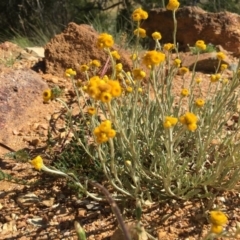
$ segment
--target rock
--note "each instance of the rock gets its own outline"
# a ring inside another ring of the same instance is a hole
[[[104,51],[97,48],[96,45],[97,39],[99,34],[90,26],[85,24],[79,25],[70,22],[64,32],[58,35],[51,39],[49,43],[45,47],[45,56],[46,72],[62,77],[64,73],[67,68],[72,68],[77,71],[78,77],[85,79],[85,75],[79,72],[79,66],[82,64],[88,64],[92,60],[96,59],[100,61],[103,67],[107,60],[107,55]],[[132,62],[131,61],[128,53],[124,50],[119,48],[118,46],[114,45],[113,50],[117,50],[121,56],[121,62],[123,65],[124,69],[128,71],[131,67]]]
[[[44,48],[42,47],[29,47],[25,48],[26,51],[32,55],[37,58],[44,58],[45,54],[44,56]]]
[[[0,72],[0,142],[10,146],[14,149],[12,135],[18,133],[22,126],[26,126],[26,122],[37,115],[41,106],[44,106],[42,99],[42,94],[43,90],[48,88],[48,86],[37,73],[29,69],[7,69],[7,70]]]
[[[179,44],[180,50],[187,49],[187,45],[193,46],[197,40],[203,40],[207,43],[210,43],[214,45],[220,45],[228,51],[232,52],[234,56],[240,56],[240,32],[238,27],[240,20],[240,16],[234,13],[226,12],[228,11],[223,12],[213,13],[207,12],[198,7],[184,7],[180,8],[176,11],[177,27],[177,33],[176,37]],[[172,32],[173,34],[173,21],[172,12],[165,9],[154,9],[149,12],[149,17],[140,26],[146,30],[148,36],[151,36],[152,32],[159,31],[162,35],[161,43],[173,42]]]
[[[33,193],[26,193],[28,194],[23,194],[18,196],[16,200],[17,200],[18,205],[21,207],[28,207],[34,204],[38,204],[40,201],[38,197]]]

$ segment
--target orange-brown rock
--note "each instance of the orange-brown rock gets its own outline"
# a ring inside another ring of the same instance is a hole
[[[203,40],[207,43],[211,43],[215,45],[221,45],[225,50],[232,52],[236,56],[240,56],[240,29],[239,31],[240,16],[234,13],[227,12],[211,13],[205,11],[198,7],[184,7],[180,8],[176,11],[177,27],[177,41],[179,44],[181,50],[188,49],[187,45],[193,46],[197,40]],[[161,43],[173,42],[173,19],[172,12],[165,9],[154,9],[149,12],[149,18],[142,23],[142,27],[146,30],[148,37],[155,31],[161,32],[162,36]]]
[[[63,76],[66,68],[72,68],[76,70],[79,77],[83,77],[79,70],[79,66],[82,64],[86,64],[95,59],[99,60],[103,67],[107,60],[107,54],[102,50],[97,48],[96,45],[97,39],[99,34],[90,26],[85,24],[79,25],[72,22],[68,24],[67,28],[60,34],[55,36],[45,47],[45,54],[46,72],[59,76]],[[117,50],[121,56],[121,62],[126,70],[129,70],[131,66],[131,61],[128,53],[124,50],[119,48],[118,46],[114,45],[113,50]],[[107,72],[110,73],[110,68]]]

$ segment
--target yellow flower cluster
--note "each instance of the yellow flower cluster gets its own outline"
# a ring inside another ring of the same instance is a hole
[[[138,28],[134,30],[134,35],[138,36],[142,38],[145,38],[146,36],[146,30],[142,28]]]
[[[80,70],[81,72],[85,72],[88,71],[89,67],[88,65],[84,64],[80,66]]]
[[[106,33],[101,33],[103,34],[100,34],[97,40],[97,47],[99,47],[101,49],[105,48],[109,48],[113,46],[114,42],[112,35],[110,35]]]
[[[196,115],[194,113],[188,112],[186,114],[181,116],[179,120],[181,123],[186,125],[188,129],[188,130],[193,131],[195,131],[197,128],[197,123],[198,119]]]
[[[76,71],[75,71],[71,68],[67,69],[66,68],[65,75],[67,77],[75,76],[76,75]]]
[[[210,212],[210,216],[209,220],[212,225],[211,228],[211,233],[220,234],[223,230],[223,226],[228,222],[228,218],[227,217],[223,212],[219,211],[212,211]]]
[[[110,80],[106,78],[101,80],[99,76],[95,76],[91,78],[90,78],[89,82],[87,86],[86,91],[93,99],[100,100],[105,103],[110,102],[113,97],[118,97],[121,95],[122,91],[122,89],[119,82],[115,80]]]
[[[132,72],[134,80],[142,80],[146,75],[146,73],[142,70],[138,68],[135,69],[134,68]]]
[[[167,10],[176,11],[178,8],[180,4],[177,0],[169,0],[169,2],[167,6],[166,5]]]
[[[175,48],[175,45],[171,43],[166,43],[165,45],[164,43],[163,49],[166,51],[170,51]]]
[[[189,69],[186,67],[181,67],[179,70],[179,74],[182,75],[184,75],[189,72]]]
[[[111,54],[114,59],[119,60],[120,59],[120,55],[119,55],[118,51],[112,51]]]
[[[176,125],[178,121],[178,119],[174,117],[167,116],[166,118],[165,116],[165,122],[163,124],[164,128],[168,128],[167,129],[172,127]]]
[[[228,65],[226,64],[221,64],[220,69],[222,71],[226,70],[228,67]]]
[[[206,50],[206,45],[204,41],[202,40],[198,40],[195,44],[196,47],[201,50]]]
[[[104,120],[99,126],[94,129],[94,134],[96,137],[96,139],[97,143],[101,143],[99,144],[106,142],[111,138],[115,137],[116,133],[117,132],[113,129],[112,128],[112,122],[109,120]]]
[[[140,8],[137,9],[133,12],[132,17],[133,21],[137,21],[138,22],[142,20],[144,20],[148,18],[148,13]]]
[[[221,76],[220,74],[213,74],[212,76],[211,74],[210,80],[212,83],[217,82],[220,80]]]
[[[173,63],[175,67],[180,67],[181,63],[181,60],[177,58],[176,58]]]
[[[92,60],[89,65],[92,66],[97,67],[97,68],[101,66],[101,64],[99,60]]]
[[[143,63],[148,67],[149,66],[154,67],[152,66],[156,66],[165,61],[165,54],[157,51],[155,50],[151,50],[153,51],[149,51],[144,55],[143,59]]]
[[[158,32],[153,32],[152,34],[152,38],[156,41],[161,39],[162,37],[160,33]]]

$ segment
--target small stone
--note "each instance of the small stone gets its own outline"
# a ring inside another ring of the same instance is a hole
[[[34,204],[39,203],[39,198],[33,193],[28,193],[26,194],[25,194],[18,196],[16,200],[17,200],[18,205],[21,207],[28,207],[33,205]]]
[[[86,217],[86,213],[87,213],[86,209],[78,209],[78,216],[81,217]]]
[[[51,207],[53,206],[54,202],[55,199],[53,198],[51,198],[47,200],[44,200],[41,202],[44,206]]]

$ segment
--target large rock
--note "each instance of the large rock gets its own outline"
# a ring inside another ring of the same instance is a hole
[[[198,7],[184,7],[177,10],[176,14],[177,22],[177,41],[179,44],[181,50],[187,49],[187,44],[193,46],[197,40],[203,40],[207,43],[211,43],[215,45],[220,45],[228,51],[232,52],[236,56],[240,56],[240,32],[239,28],[240,16],[236,14],[228,12],[210,13],[205,11]],[[149,18],[143,22],[141,26],[146,30],[148,37],[155,31],[159,31],[162,35],[161,43],[173,42],[173,19],[172,12],[165,9],[154,9],[149,12]]]
[[[97,39],[99,34],[90,26],[85,24],[79,25],[73,23],[69,23],[69,24],[63,33],[55,36],[45,47],[45,54],[46,72],[59,76],[63,76],[66,68],[72,68],[76,70],[79,77],[83,77],[79,71],[79,65],[88,63],[92,60],[97,59],[102,63],[102,67],[106,63],[107,59],[107,55],[104,51],[97,48],[96,45]],[[113,50],[118,50],[121,56],[121,62],[127,71],[131,66],[131,61],[128,54],[124,49],[120,49],[114,44]]]

